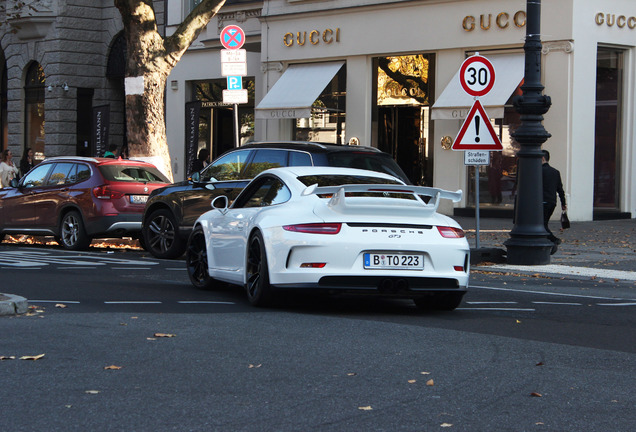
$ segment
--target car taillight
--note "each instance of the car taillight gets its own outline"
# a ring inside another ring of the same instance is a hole
[[[442,226],[437,226],[437,228],[442,237],[447,238],[461,238],[465,237],[465,234],[463,230],[459,228],[450,227]]]
[[[341,227],[341,223],[310,223],[308,224],[303,224],[289,225],[283,226],[283,229],[288,231],[304,233],[321,234],[339,234]]]
[[[118,191],[112,190],[109,185],[104,185],[93,188],[93,194],[96,198],[101,199],[118,199],[123,197],[125,193]]]

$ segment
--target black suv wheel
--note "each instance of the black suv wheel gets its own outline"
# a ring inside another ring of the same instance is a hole
[[[185,252],[185,245],[183,241],[180,237],[177,228],[177,224],[174,217],[171,212],[165,209],[159,209],[151,213],[144,227],[143,235],[146,249],[155,257],[165,259],[171,259],[179,257]]]

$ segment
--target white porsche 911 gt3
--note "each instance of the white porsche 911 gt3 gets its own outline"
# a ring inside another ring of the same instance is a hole
[[[198,218],[188,242],[186,260],[189,277],[195,287],[209,289],[218,281],[244,286],[250,303],[257,306],[267,305],[276,291],[283,289],[317,289],[332,292],[361,293],[412,299],[421,309],[453,310],[459,305],[468,285],[470,249],[463,230],[454,220],[436,212],[440,199],[461,200],[462,191],[451,192],[435,188],[406,185],[399,179],[382,173],[348,168],[313,167],[287,167],[266,170],[252,180],[231,205],[226,197],[220,196],[212,200],[212,209]]]

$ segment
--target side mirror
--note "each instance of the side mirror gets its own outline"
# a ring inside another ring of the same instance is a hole
[[[196,172],[191,175],[191,180],[195,183],[199,183],[200,181],[200,173],[198,172]]]
[[[9,186],[13,188],[17,188],[19,183],[17,179],[16,180],[15,178],[10,180]]]
[[[218,196],[211,201],[211,208],[219,210],[223,215],[227,212],[229,205],[229,200],[226,196],[222,195],[223,196]]]

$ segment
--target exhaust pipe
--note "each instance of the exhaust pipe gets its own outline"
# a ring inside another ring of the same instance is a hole
[[[409,285],[407,280],[402,278],[400,279],[398,279],[395,283],[395,287],[396,291],[403,291],[408,290]]]
[[[392,280],[388,278],[386,278],[381,281],[378,287],[379,290],[383,292],[389,291],[393,290],[394,285]]]

